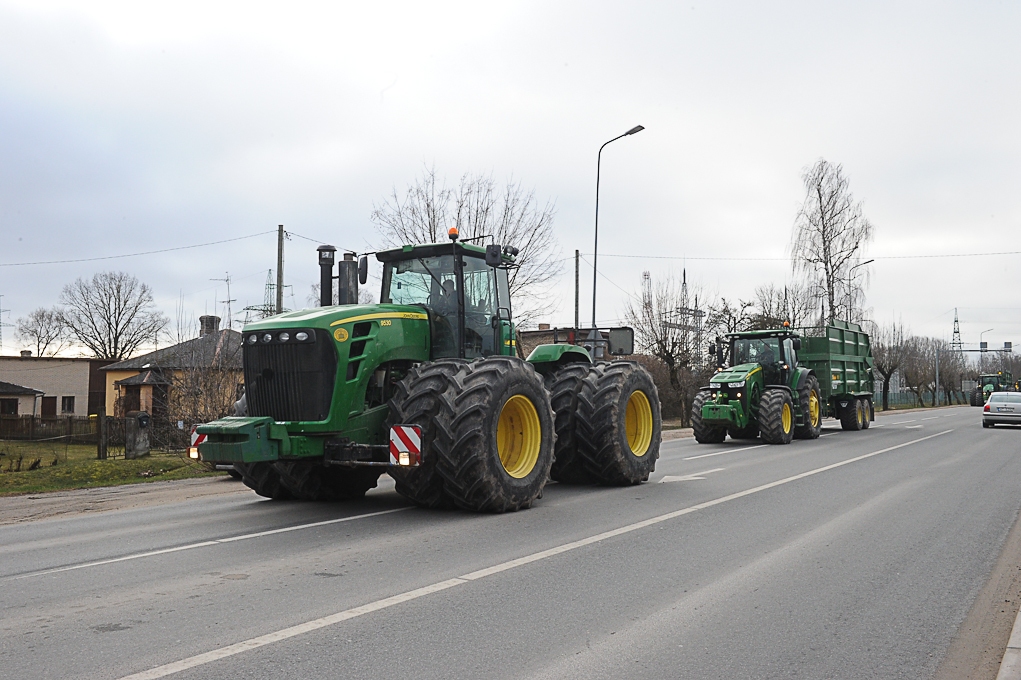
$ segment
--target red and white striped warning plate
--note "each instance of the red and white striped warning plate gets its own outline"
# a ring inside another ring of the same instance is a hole
[[[421,454],[421,428],[416,425],[396,425],[390,428],[390,441],[389,448],[391,465],[414,466],[419,465]]]
[[[204,442],[206,438],[206,434],[200,434],[196,432],[197,425],[193,425],[191,431],[191,442],[190,446],[195,447]]]

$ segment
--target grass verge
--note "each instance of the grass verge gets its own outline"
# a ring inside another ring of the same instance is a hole
[[[42,442],[0,441],[0,496],[108,486],[223,475],[223,472],[212,472],[188,458],[184,453],[154,453],[140,459],[111,458],[103,461],[97,460],[95,446]]]

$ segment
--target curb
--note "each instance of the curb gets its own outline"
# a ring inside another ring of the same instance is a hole
[[[1012,629],[1000,666],[999,671],[996,677],[997,680],[1017,680],[1021,679],[1021,612],[1019,612]]]

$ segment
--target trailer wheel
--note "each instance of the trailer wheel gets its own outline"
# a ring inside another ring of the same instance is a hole
[[[516,357],[496,356],[464,364],[453,378],[440,402],[441,408],[435,419],[422,428],[425,440],[426,428],[445,433],[432,439],[431,453],[436,457],[437,472],[442,476],[444,493],[459,507],[475,511],[503,512],[529,508],[540,495],[548,478],[553,459],[555,436],[555,421],[548,394],[539,375],[531,365]]]
[[[616,361],[595,363],[585,377],[578,395],[577,454],[589,474],[600,484],[620,486],[634,485],[646,481],[655,468],[661,442],[662,421],[658,391],[650,375],[640,364],[630,361]]]
[[[860,402],[857,398],[851,397],[846,400],[846,405],[840,407],[840,420],[842,429],[846,431],[857,431],[862,429],[861,407]]]
[[[698,443],[720,443],[725,440],[727,433],[727,429],[723,427],[709,425],[704,422],[702,418],[702,409],[708,395],[706,391],[698,391],[693,400],[691,416],[691,420],[694,437]]]
[[[288,500],[292,498],[290,491],[281,483],[280,476],[272,462],[257,462],[255,463],[234,463],[235,469],[241,473],[243,483],[261,496],[278,500]]]
[[[397,385],[396,394],[389,400],[390,414],[387,426],[398,424],[418,424],[422,429],[422,445],[423,459],[418,467],[389,467],[388,472],[395,481],[395,488],[397,492],[419,506],[430,508],[449,507],[453,504],[444,492],[443,480],[437,471],[437,459],[433,452],[437,439],[444,438],[448,441],[451,433],[445,429],[436,427],[436,420],[441,410],[445,393],[456,377],[469,363],[462,359],[442,359],[413,367]]]
[[[821,432],[822,408],[821,396],[818,379],[814,376],[809,374],[804,384],[798,391],[799,407],[806,423],[795,427],[794,436],[799,439],[815,439],[819,437]]]
[[[554,459],[550,472],[551,479],[564,484],[590,484],[596,481],[586,470],[577,453],[577,438],[576,434],[578,411],[578,394],[585,378],[592,369],[591,363],[572,363],[560,368],[546,378],[546,383],[555,417],[556,442],[554,452]]]
[[[277,461],[272,464],[280,476],[281,484],[298,500],[325,502],[361,499],[369,489],[376,487],[378,478],[383,473],[379,468],[363,467],[326,466],[316,461]]]
[[[867,398],[859,399],[861,405],[862,419],[862,430],[870,429],[872,414],[872,406],[871,399]]]
[[[769,444],[788,444],[792,441],[794,426],[793,403],[790,394],[787,390],[774,388],[765,390],[760,400],[759,415],[759,426],[762,440]]]

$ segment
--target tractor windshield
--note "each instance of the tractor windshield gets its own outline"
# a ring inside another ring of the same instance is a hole
[[[994,387],[998,386],[999,382],[999,376],[993,375],[983,376],[981,380],[983,386],[990,386]]]
[[[734,340],[732,356],[732,365],[737,365],[751,363],[758,363],[764,366],[771,366],[781,359],[779,343],[778,338],[739,338]]]
[[[458,324],[457,279],[454,269],[453,254],[387,262],[384,268],[381,302],[399,304],[424,306],[431,312],[432,329],[433,358],[458,356],[457,345]]]

